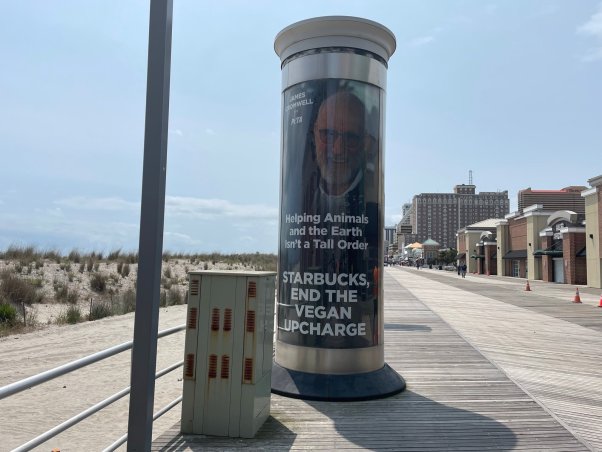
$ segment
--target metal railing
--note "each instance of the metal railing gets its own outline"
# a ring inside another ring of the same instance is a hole
[[[20,392],[110,357],[132,348],[133,340],[109,348],[57,367],[0,388],[0,400]],[[62,432],[68,429],[90,416],[106,407],[130,393],[130,387],[127,387],[105,399],[18,447],[13,451],[27,451],[42,444]],[[167,412],[181,401],[182,397],[180,396],[154,414],[153,421]],[[158,339],[184,330],[187,326],[184,324],[158,332]],[[184,361],[180,361],[156,373],[155,380],[182,366]],[[105,451],[112,451],[127,441],[127,434],[125,434],[105,449]]]

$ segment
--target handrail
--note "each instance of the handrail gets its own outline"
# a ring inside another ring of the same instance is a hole
[[[182,401],[182,396],[180,396],[174,400],[167,405],[160,409],[158,412],[153,415],[153,421],[154,421],[164,414],[170,410],[175,406]],[[128,437],[127,433],[121,437],[113,443],[103,450],[103,452],[112,452],[127,441]]]
[[[38,446],[55,436],[111,404],[130,393],[130,387],[127,387],[87,409],[49,430],[36,437],[13,450],[13,452],[22,452],[30,450],[34,447]],[[156,373],[155,378],[157,379],[183,365],[183,360]]]
[[[90,355],[27,378],[0,388],[0,400],[20,392],[68,373],[107,358],[132,348],[133,342],[132,340]],[[161,331],[157,334],[159,338],[172,334],[185,329],[187,325],[184,324]]]
[[[68,363],[5,386],[0,388],[0,400],[68,373],[115,355],[132,348],[134,341],[129,341]],[[58,425],[16,448],[13,452],[27,451],[41,444],[123,397],[131,392],[131,387],[127,387]],[[162,331],[157,334],[158,339],[186,329],[186,325],[182,324]],[[176,369],[183,366],[183,360],[165,368],[155,374],[155,380]],[[155,414],[154,421],[182,400],[182,395]],[[115,448],[127,441],[127,434],[115,442]]]

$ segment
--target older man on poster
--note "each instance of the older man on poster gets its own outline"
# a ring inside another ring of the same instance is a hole
[[[369,152],[368,148],[372,140],[365,129],[366,119],[366,113],[364,105],[360,99],[350,92],[342,91],[327,97],[320,106],[313,128],[313,140],[315,147],[315,156],[320,175],[320,189],[323,196],[336,197],[344,196],[359,187],[367,161]]]

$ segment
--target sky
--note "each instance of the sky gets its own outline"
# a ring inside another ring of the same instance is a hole
[[[512,211],[516,209],[518,189],[558,189],[573,185],[588,185],[587,180],[602,174],[602,2],[585,0],[508,0],[502,1],[460,0],[400,1],[366,0],[283,2],[174,0],[164,250],[179,252],[277,252],[280,170],[281,90],[280,60],[272,48],[276,34],[291,23],[317,16],[340,15],[363,17],[381,23],[395,34],[398,47],[389,62],[386,98],[385,173],[385,224],[394,225],[401,217],[401,207],[418,193],[452,192],[455,185],[469,182],[470,169],[477,192],[508,190]],[[0,0],[0,182],[0,248],[31,245],[44,249],[93,251],[137,250],[139,237],[148,38],[149,2],[138,0],[19,0]]]

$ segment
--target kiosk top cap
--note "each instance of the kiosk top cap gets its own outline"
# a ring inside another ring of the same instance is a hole
[[[396,47],[395,35],[389,29],[376,22],[361,18],[346,16],[326,16],[313,18],[294,23],[283,29],[275,38],[274,48],[283,63],[291,55],[308,50],[327,47],[352,47],[372,52],[387,61],[394,52]]]

